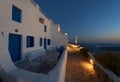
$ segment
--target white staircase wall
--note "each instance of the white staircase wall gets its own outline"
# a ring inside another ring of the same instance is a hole
[[[4,38],[2,34],[0,32],[0,66],[6,71],[4,72],[9,72],[14,70],[17,69],[15,65],[13,63],[10,57],[10,55],[6,44]]]

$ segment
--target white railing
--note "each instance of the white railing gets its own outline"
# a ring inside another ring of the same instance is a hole
[[[115,82],[120,82],[120,77],[116,76],[113,72],[107,69],[103,68],[103,66],[97,62],[93,56],[90,52],[88,52],[89,56],[93,59],[97,67],[101,69],[103,72],[107,74],[109,78]]]

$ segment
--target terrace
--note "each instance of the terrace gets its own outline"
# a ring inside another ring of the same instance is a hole
[[[65,49],[64,47],[59,47],[61,48],[51,48],[46,50],[46,52],[42,53],[38,50],[30,52],[31,53],[27,53],[27,54],[24,61],[21,62],[16,64],[17,67],[22,69],[37,73],[41,73],[48,74],[53,68],[54,70],[54,68],[58,62],[62,54]],[[34,58],[35,55],[38,55],[38,57]]]
[[[67,53],[65,49],[60,55],[61,55],[59,58],[58,53],[59,52],[53,51],[47,52],[43,55],[46,55],[44,56],[39,57],[33,61],[33,63],[35,66],[35,67],[30,65],[25,61],[22,62],[17,64],[17,66],[18,68],[14,70],[13,70],[8,73],[5,71],[3,70],[5,69],[0,70],[0,73],[2,73],[2,82],[4,82],[4,79],[7,82],[49,82],[47,81],[52,82],[64,82],[65,76],[66,63],[67,57]],[[41,63],[41,60],[42,58],[46,60],[44,60],[43,59]],[[37,64],[34,63],[38,62],[37,63]],[[57,57],[56,55],[57,52]],[[47,60],[45,59],[49,59]],[[49,57],[51,58],[48,58]]]
[[[67,51],[65,47],[61,47],[56,50],[55,48],[48,49],[45,53],[44,52],[42,56],[41,53],[39,50],[30,52],[31,53],[28,53],[28,59],[26,63],[26,60],[22,62],[15,65],[14,64],[11,59],[8,49],[6,45],[5,40],[2,34],[0,32],[0,42],[1,46],[0,47],[0,52],[1,50],[0,56],[2,59],[0,61],[0,82],[64,82],[65,76],[66,65],[67,57]],[[40,56],[37,57],[37,55],[35,58],[35,54]],[[29,55],[30,55],[32,56],[29,57]],[[15,66],[17,65],[18,67]],[[48,69],[45,69],[46,68]]]

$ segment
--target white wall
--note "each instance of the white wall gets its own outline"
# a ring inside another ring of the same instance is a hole
[[[53,47],[60,46],[65,45],[63,46],[67,45],[67,36],[63,35],[65,34],[61,32],[58,32],[58,29],[59,25],[55,24],[47,18],[44,14],[40,12],[38,7],[36,7],[28,0],[0,0],[0,35],[0,59],[0,65],[4,68],[6,72],[9,72],[17,68],[13,65],[8,49],[9,38],[8,40],[9,33],[17,34],[22,35],[22,46],[21,50],[22,54],[21,55],[23,60],[26,53],[40,49],[42,51],[44,51],[43,46],[41,48],[39,45],[39,38],[42,38],[51,39],[51,45],[47,47]],[[64,82],[65,72],[67,56],[67,52],[65,51],[62,56],[59,62],[57,63],[59,63],[53,72],[50,73],[51,78],[50,76],[49,78],[51,79],[52,78],[53,82],[57,82],[56,81],[60,82]],[[22,23],[19,23],[12,20],[12,5],[13,5],[17,7],[22,10]],[[26,48],[26,42],[28,34],[30,36],[34,36],[34,47],[28,48]],[[39,21],[39,17],[41,17],[45,20],[44,24],[41,24]],[[45,34],[44,29],[44,25],[48,26],[47,27],[47,31]],[[18,32],[15,32],[15,29],[18,29]],[[52,77],[55,76],[58,78],[56,78]],[[1,33],[2,31],[3,35]],[[53,74],[55,75],[52,75]]]
[[[41,48],[39,45],[39,38],[42,38],[51,39],[50,24],[48,18],[42,14],[39,10],[39,8],[34,6],[29,0],[0,0],[0,11],[3,11],[1,12],[0,13],[0,27],[1,31],[5,32],[4,33],[7,45],[8,45],[8,39],[9,33],[12,33],[22,35],[22,50],[21,48],[22,52],[22,57],[24,57],[24,54],[32,50],[41,49],[43,50],[43,45]],[[18,22],[12,20],[12,5],[16,6],[17,7],[22,10],[22,23],[18,23]],[[34,36],[34,47],[28,48],[26,48],[26,41],[27,37],[26,37],[27,35],[32,36]],[[44,24],[42,24],[39,22],[39,18],[41,17],[45,20]],[[48,26],[47,27],[47,32],[44,32],[44,25]],[[15,32],[15,29],[18,29],[18,32]],[[50,47],[49,45],[48,47]]]
[[[51,71],[50,71],[49,76],[50,80],[49,78],[49,82],[65,82],[65,76],[66,70],[67,56],[67,48],[63,53],[58,63],[55,68]],[[48,82],[47,80],[46,82]]]
[[[67,44],[67,37],[61,30],[59,33],[58,28],[59,28],[61,27],[57,24],[54,24],[51,20],[51,31],[52,35],[51,33],[52,37],[52,46],[66,46]]]
[[[3,68],[5,72],[9,72],[17,69],[13,63],[12,62],[8,49],[3,35],[0,33],[0,67],[2,67]]]
[[[53,45],[47,46],[48,48],[54,46],[54,47],[57,46],[66,45],[67,43],[67,36],[65,36],[62,32],[58,32],[57,29],[60,26],[55,24],[47,18],[39,9],[40,9],[37,5],[37,7],[30,2],[30,0],[0,0],[0,29],[2,33],[3,31],[5,39],[7,46],[9,42],[8,38],[9,34],[10,33],[22,35],[22,44],[21,53],[22,59],[24,59],[24,55],[29,52],[32,51],[40,49],[43,51],[45,50],[43,48],[44,44],[41,48],[39,45],[39,38],[42,38],[51,39],[51,44]],[[16,6],[17,8],[21,9],[22,13],[22,22],[20,23],[17,22],[12,20],[12,5]],[[28,48],[27,49],[26,44],[27,36],[34,36],[34,47]],[[44,24],[41,24],[39,21],[39,19],[40,17],[44,19]],[[47,32],[44,32],[44,25],[48,26],[47,27]],[[18,29],[18,32],[15,32],[15,29]]]

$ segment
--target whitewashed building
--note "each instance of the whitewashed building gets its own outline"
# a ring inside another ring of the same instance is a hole
[[[38,5],[33,2],[31,1],[33,0],[1,0],[0,3],[0,11],[3,11],[1,12],[0,13],[0,30],[3,35],[4,36],[10,52],[11,54],[14,53],[13,56],[15,55],[16,56],[15,60],[13,57],[13,61],[16,62],[17,62],[23,59],[25,54],[26,53],[34,50],[39,49],[43,50],[49,48],[49,47],[65,45],[67,44],[67,36],[63,33],[61,32],[60,27],[59,25],[55,24],[44,15]],[[18,56],[16,55],[14,54],[18,54]],[[17,58],[19,59],[16,59]]]
[[[10,61],[14,62],[12,63],[14,64],[22,61],[23,60],[24,60],[26,54],[33,51],[38,50],[42,52],[45,52],[45,50],[53,47],[66,46],[67,44],[67,35],[66,35],[60,30],[60,26],[51,21],[43,12],[39,6],[32,0],[0,0],[0,34],[2,38],[0,38],[0,44],[3,44],[0,46],[7,46],[5,47],[8,49],[2,49],[2,47],[1,47],[0,54],[0,64],[4,66],[5,65],[8,72],[10,72],[12,68],[10,70],[8,65],[9,64],[7,64],[1,60],[2,56],[3,58],[6,58],[4,61],[6,61],[10,62],[7,60],[11,59]],[[9,57],[4,57],[3,57],[4,55],[1,53],[7,52],[7,51],[4,50],[8,50],[8,53]],[[2,39],[4,39],[4,41],[1,40]],[[35,57],[37,57],[36,55]],[[8,58],[10,59],[6,59]],[[5,43],[2,43],[3,42]]]

